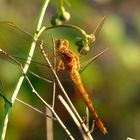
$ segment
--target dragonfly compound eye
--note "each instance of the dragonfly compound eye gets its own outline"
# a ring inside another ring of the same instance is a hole
[[[69,42],[67,40],[63,40],[63,44],[61,44],[67,48],[69,47]]]
[[[81,49],[81,47],[78,47],[78,51],[81,55],[85,55],[90,51],[90,47],[88,45],[84,45]]]

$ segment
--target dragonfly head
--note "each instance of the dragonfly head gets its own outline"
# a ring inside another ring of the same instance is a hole
[[[56,47],[60,53],[64,53],[62,52],[67,49],[69,46],[69,42],[67,40],[63,40],[59,39],[60,40],[56,40]]]

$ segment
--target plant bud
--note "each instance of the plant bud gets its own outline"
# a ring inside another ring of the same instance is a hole
[[[53,16],[52,15],[51,21],[50,21],[52,25],[61,25],[62,23],[62,22],[58,17],[57,15]]]
[[[71,16],[70,17],[70,13],[66,11],[64,7],[61,7],[60,12],[60,18],[59,16],[60,20],[65,21],[69,21]]]

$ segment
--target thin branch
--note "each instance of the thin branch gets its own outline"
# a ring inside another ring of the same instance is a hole
[[[86,107],[86,125],[89,130],[89,110],[87,106]]]
[[[53,67],[56,72],[56,47],[55,40],[52,34],[52,38],[53,50]],[[42,43],[42,45],[43,45],[43,44]]]
[[[53,121],[51,118],[51,120],[48,118],[46,118],[46,134],[47,140],[53,140]],[[50,110],[46,107],[46,114],[49,114],[51,117],[53,114],[51,110]]]
[[[30,70],[28,72],[39,79],[40,79],[48,83],[52,83],[50,84],[54,83],[54,82],[41,76],[40,76],[34,72]]]
[[[31,109],[37,112],[46,117],[51,119],[55,120],[57,119],[53,117],[48,115],[45,113],[36,108],[32,106],[27,103],[26,103],[23,101],[17,98],[16,97],[16,101],[17,101],[22,104]]]
[[[34,88],[31,82],[27,76],[25,74],[25,77],[27,80],[32,90],[32,91],[40,100],[47,108],[51,110],[53,114],[56,118],[61,126],[65,131],[67,133],[71,140],[74,140],[73,136],[71,134],[64,124],[63,123],[57,114],[51,106],[40,96]]]
[[[95,120],[93,120],[91,127],[89,132],[92,133],[94,131],[95,125]]]
[[[52,108],[54,108],[55,102],[56,90],[56,83],[54,81],[53,86],[53,95],[52,104]]]
[[[53,120],[48,120],[50,119],[46,118],[46,128],[47,140],[53,140],[54,135],[53,130]],[[54,40],[53,36],[52,36],[53,50],[53,67],[55,71],[56,69],[56,52]],[[56,84],[57,83],[53,82],[53,90],[52,105],[53,110],[54,108],[55,103],[56,91]],[[52,116],[54,114],[47,108],[46,107],[46,112]],[[43,42],[42,43],[43,45]]]
[[[73,112],[67,103],[61,95],[58,95],[58,98],[68,112],[74,121],[78,128],[83,137],[84,140],[87,140],[88,138],[88,137],[84,131],[83,130],[81,126],[81,125]]]
[[[46,128],[47,134],[46,132],[47,136],[47,140],[53,140],[53,133],[54,135],[53,130],[53,120],[51,120],[47,118],[46,119]],[[55,101],[56,91],[56,84],[54,81],[53,86],[53,92],[52,105],[52,109],[54,110]],[[47,107],[46,109],[46,113],[52,116],[53,115],[52,111],[50,111]]]
[[[56,48],[55,44],[55,40],[53,36],[52,36],[53,50],[53,68],[55,72],[56,70],[56,49],[55,46]],[[53,97],[52,104],[52,108],[54,108],[55,103],[56,89],[56,83],[54,81],[53,86]]]

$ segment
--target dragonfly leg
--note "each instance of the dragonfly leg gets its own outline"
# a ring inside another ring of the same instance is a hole
[[[91,134],[94,130],[95,126],[95,120],[93,120],[92,123],[91,127],[89,131]]]
[[[57,71],[62,70],[64,70],[65,69],[64,64],[62,60],[60,60],[57,66]]]

